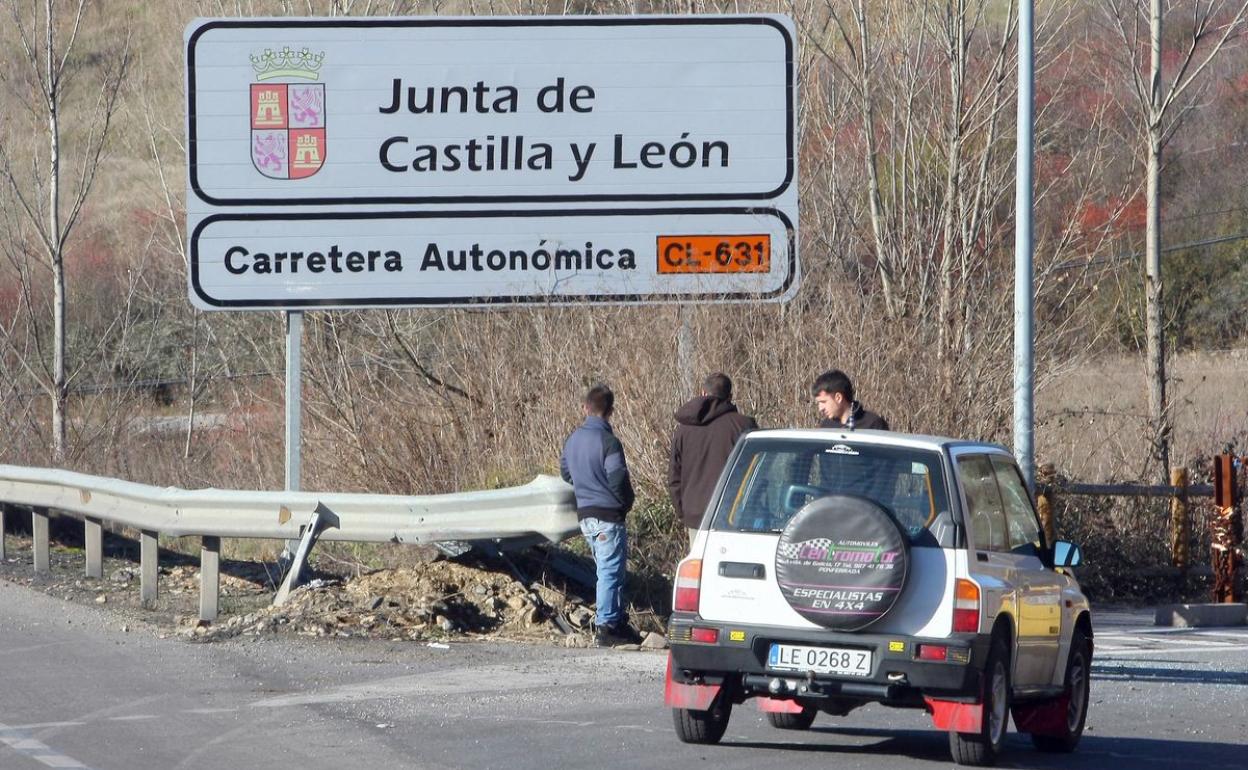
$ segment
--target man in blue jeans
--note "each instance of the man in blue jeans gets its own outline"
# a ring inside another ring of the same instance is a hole
[[[573,485],[580,527],[594,557],[597,572],[595,645],[602,647],[639,642],[639,635],[629,625],[623,598],[627,557],[627,537],[624,519],[634,502],[634,493],[621,442],[616,438],[608,421],[613,411],[614,395],[608,386],[600,384],[588,389],[583,406],[586,420],[566,439],[560,462],[562,478]]]

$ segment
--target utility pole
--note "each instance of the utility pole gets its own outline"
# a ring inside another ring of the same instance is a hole
[[[1034,73],[1034,0],[1021,0],[1019,20],[1016,179],[1014,380],[1014,453],[1029,489],[1035,490],[1034,415],[1034,360],[1033,253],[1032,212],[1033,207]]]

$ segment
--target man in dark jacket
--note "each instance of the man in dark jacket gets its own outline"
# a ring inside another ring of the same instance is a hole
[[[890,430],[888,422],[878,414],[865,410],[854,397],[854,387],[848,376],[840,370],[829,370],[818,376],[812,386],[812,393],[819,411],[823,418],[819,424],[820,428],[849,429]]]
[[[629,625],[623,598],[628,550],[625,517],[634,502],[634,493],[621,442],[616,438],[608,421],[613,411],[614,395],[607,385],[597,385],[589,389],[584,401],[585,421],[566,439],[560,462],[562,479],[573,485],[580,527],[596,563],[596,627],[595,642],[599,648],[639,641],[639,635]]]
[[[732,381],[724,373],[713,373],[705,379],[701,395],[684,404],[675,414],[677,424],[672,443],[669,468],[668,487],[676,513],[687,529],[692,544],[723,468],[739,437],[744,433],[759,428],[754,419],[740,413],[732,401]]]

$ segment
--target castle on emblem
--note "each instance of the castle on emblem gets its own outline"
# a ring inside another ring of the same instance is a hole
[[[285,123],[284,113],[281,102],[281,93],[277,89],[261,89],[257,96],[258,103],[256,117],[253,122],[253,127],[284,127]]]
[[[293,164],[295,168],[317,170],[321,165],[321,160],[319,144],[314,136],[306,135],[297,138],[297,145]]]
[[[327,150],[324,84],[289,82],[294,79],[315,81],[319,79],[324,53],[313,53],[305,47],[297,51],[286,45],[279,51],[268,49],[250,57],[257,81],[250,84],[251,152],[253,165],[259,173],[269,178],[286,180],[306,178],[318,172],[324,165]]]

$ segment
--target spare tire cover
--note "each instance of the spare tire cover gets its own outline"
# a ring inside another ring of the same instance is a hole
[[[781,534],[776,554],[775,575],[787,603],[804,618],[826,628],[847,631],[862,629],[884,616],[895,604],[906,583],[909,558],[908,539],[893,517],[880,505],[866,498],[848,495],[833,495],[814,500],[796,513]]]

